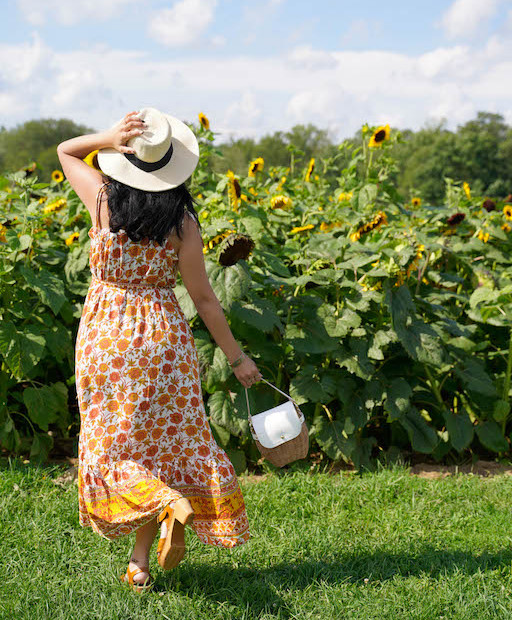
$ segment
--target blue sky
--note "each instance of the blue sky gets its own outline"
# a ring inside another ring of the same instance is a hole
[[[329,130],[335,139],[351,135],[365,122],[418,129],[426,123],[444,119],[451,128],[474,117],[479,109],[501,113],[512,125],[511,78],[512,65],[512,4],[511,0],[388,0],[332,1],[262,0],[258,3],[240,0],[102,0],[101,4],[83,0],[13,0],[3,10],[3,34],[0,46],[0,123],[8,128],[31,118],[69,118],[101,130],[131,110],[150,104],[185,120],[196,121],[198,112],[205,112],[221,141],[240,136],[257,136],[309,122]]]

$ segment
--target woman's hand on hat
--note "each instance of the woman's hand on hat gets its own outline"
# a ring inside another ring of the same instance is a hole
[[[130,154],[134,154],[135,150],[131,147],[127,146],[127,142],[132,138],[142,134],[146,127],[144,121],[137,116],[138,112],[130,112],[120,121],[108,131],[111,147],[122,153]]]
[[[262,376],[255,363],[250,357],[244,354],[242,361],[240,364],[233,368],[234,374],[244,387],[248,387],[261,380]]]

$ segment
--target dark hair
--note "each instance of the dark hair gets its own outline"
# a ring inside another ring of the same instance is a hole
[[[103,174],[103,178],[106,185],[105,192],[107,196],[110,228],[111,232],[117,232],[121,229],[125,230],[131,240],[136,242],[140,241],[146,237],[163,246],[168,235],[174,227],[180,239],[186,209],[193,215],[200,229],[201,227],[197,213],[193,205],[198,203],[192,196],[185,183],[171,189],[157,192],[141,190],[127,185]]]

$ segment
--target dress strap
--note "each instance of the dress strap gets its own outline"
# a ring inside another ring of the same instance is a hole
[[[98,229],[101,228],[100,216],[101,196],[102,193],[107,184],[108,183],[104,183],[100,188],[98,191],[97,197],[96,210],[96,224],[95,224]]]

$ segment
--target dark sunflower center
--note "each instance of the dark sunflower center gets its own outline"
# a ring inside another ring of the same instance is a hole
[[[385,130],[380,130],[377,132],[376,133],[374,138],[375,142],[380,142],[384,140],[386,135],[386,134]]]

